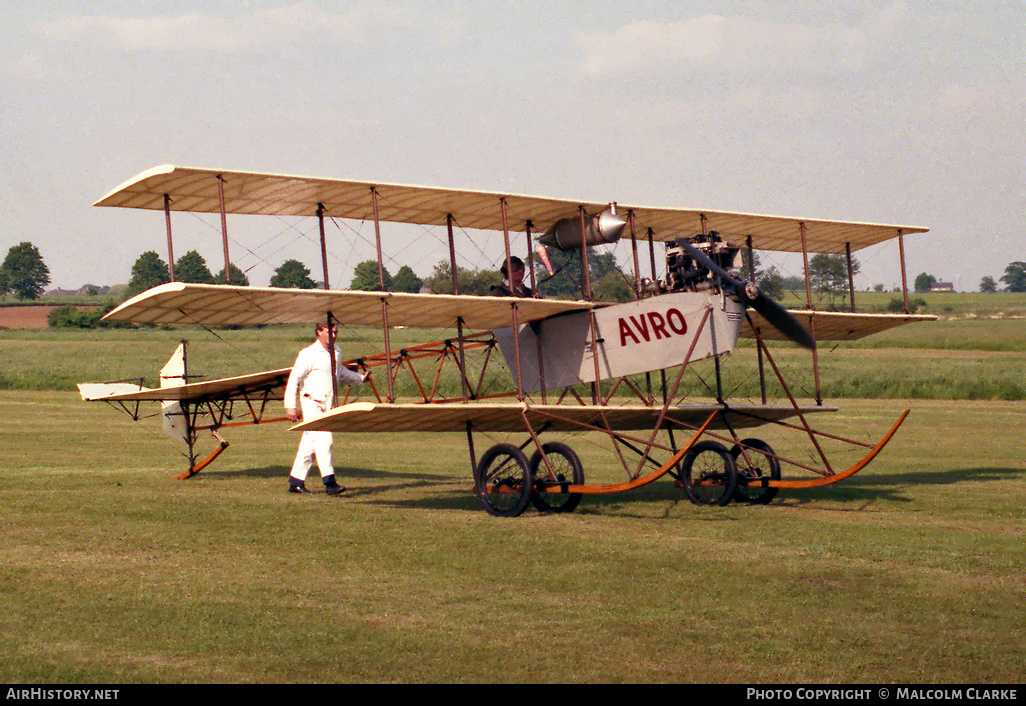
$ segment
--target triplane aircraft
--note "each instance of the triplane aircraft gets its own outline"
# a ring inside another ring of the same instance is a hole
[[[226,214],[316,217],[319,225],[324,277],[323,291],[170,282],[141,293],[110,312],[106,319],[139,323],[229,325],[325,322],[381,326],[386,351],[344,362],[360,370],[380,369],[369,399],[336,398],[332,410],[292,428],[346,432],[458,432],[466,435],[476,494],[488,512],[500,516],[518,516],[531,504],[544,511],[571,512],[584,495],[629,491],[669,474],[692,502],[700,504],[768,503],[781,488],[808,488],[837,482],[856,473],[877,457],[909,412],[902,414],[874,445],[814,428],[810,418],[838,410],[821,401],[817,342],[860,338],[901,324],[934,318],[909,313],[905,287],[905,314],[867,314],[851,312],[813,311],[807,270],[810,253],[846,253],[897,238],[904,283],[904,236],[926,228],[564,200],[507,194],[168,166],[142,173],[113,190],[95,205],[163,210],[172,263],[171,212],[221,213],[226,274],[229,268]],[[189,468],[180,478],[197,474],[229,445],[218,431],[233,425],[282,421],[268,410],[281,399],[289,368],[192,383],[183,344],[161,372],[161,387],[152,390],[124,382],[80,385],[84,399],[114,403],[137,418],[139,402],[160,401],[166,431],[188,448]],[[384,273],[381,223],[394,222],[446,228],[454,294],[410,294],[381,292],[329,290],[324,219],[350,219],[373,223],[379,271]],[[491,231],[501,236],[508,269],[516,232],[526,236],[529,276],[534,287],[534,248],[554,247],[580,257],[582,300],[471,296],[459,294],[454,228]],[[803,253],[809,309],[788,311],[766,296],[739,271],[741,249]],[[588,247],[630,239],[636,300],[616,305],[592,300]],[[588,484],[578,454],[564,441],[543,441],[543,434],[584,432],[607,439],[624,473],[622,481]],[[743,337],[755,340],[761,386],[759,398],[735,400],[723,391],[720,365]],[[767,341],[790,341],[808,350],[815,378],[815,402],[802,404],[786,382]],[[684,372],[704,359],[714,362],[716,382],[708,399],[689,401],[679,395]],[[454,335],[442,341],[392,350],[389,334],[397,327],[449,328]],[[781,429],[805,437],[809,452],[787,457],[749,429]],[[835,468],[825,448],[827,440],[861,450],[862,457],[845,469]],[[505,365],[510,384],[503,394],[484,390],[485,370]],[[475,434],[519,434],[522,443],[497,443],[477,455]],[[395,384],[401,374],[415,381],[416,399],[398,397]],[[195,451],[203,431],[210,431],[219,443],[201,460]],[[442,370],[455,370],[458,392],[443,393]],[[665,273],[657,278],[656,243],[665,244]],[[648,250],[652,276],[642,277],[639,250]],[[767,398],[767,369],[777,381],[778,401]]]

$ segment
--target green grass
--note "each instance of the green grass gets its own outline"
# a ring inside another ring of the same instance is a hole
[[[23,299],[12,293],[0,295],[0,307],[7,306],[43,306],[62,305],[66,304],[80,306],[105,306],[118,298],[108,294],[97,294],[91,296],[87,294],[43,294],[37,300]]]
[[[288,365],[311,333],[301,326],[232,330],[0,331],[0,523],[0,678],[10,683],[252,682],[515,682],[1018,683],[1023,676],[1026,584],[1026,467],[1021,450],[1026,403],[996,399],[1021,388],[1026,356],[1021,321],[980,318],[909,326],[860,343],[821,350],[824,393],[842,412],[816,416],[817,426],[873,444],[906,407],[914,411],[879,458],[851,480],[817,489],[782,492],[769,507],[696,508],[667,479],[630,493],[586,497],[571,516],[527,514],[510,521],[487,516],[473,495],[465,440],[460,434],[336,435],[336,468],[351,491],[343,498],[287,495],[283,487],[298,439],[281,424],[225,430],[232,447],[193,480],[173,481],[187,463],[150,418],[135,423],[103,405],[82,403],[70,388],[77,382],[154,375],[182,336],[193,340],[190,368],[212,377]],[[588,482],[624,480],[614,456],[589,434],[559,436],[582,455]],[[808,352],[777,345],[772,351],[798,394],[813,394]],[[724,367],[725,388],[754,398],[753,348],[745,346]],[[353,355],[381,348],[372,331],[347,329],[341,345]],[[715,376],[706,363],[689,372],[688,389],[701,396]],[[776,449],[803,456],[790,434],[759,431]],[[405,330],[392,334],[397,347],[447,334]],[[505,436],[478,435],[479,451]],[[858,452],[836,459],[840,469],[857,460]]]
[[[942,293],[919,293],[910,291],[908,297],[910,302],[921,298],[926,304],[925,311],[921,312],[946,317],[962,318],[969,317],[989,317],[993,316],[1005,318],[1026,316],[1026,293],[1001,292],[989,293],[970,293],[964,292]],[[867,312],[886,312],[892,300],[903,301],[902,292],[855,292],[856,310]],[[846,311],[851,307],[848,296],[831,298],[825,295],[813,294],[813,302],[816,309],[834,308]],[[780,303],[789,308],[804,308],[807,303],[805,290],[793,292],[786,292]]]
[[[985,318],[961,319],[941,318],[936,321],[918,323],[899,327],[856,341],[842,344],[850,348],[888,348],[933,349],[956,351],[989,351],[1026,352],[1026,321],[1019,319],[1003,318],[995,319]]]
[[[587,497],[572,516],[546,516],[530,511],[515,521],[484,514],[473,496],[463,439],[446,435],[336,435],[338,467],[352,491],[344,499],[287,495],[283,487],[297,439],[280,426],[230,430],[231,447],[218,462],[189,481],[172,481],[184,462],[149,422],[136,424],[100,405],[81,404],[71,392],[0,392],[0,512],[5,530],[0,573],[0,678],[10,682],[653,682],[1018,682],[1022,679],[1026,474],[1018,449],[1026,408],[1016,403],[921,402],[878,462],[851,480],[816,490],[786,492],[769,507],[698,508],[687,503],[668,480],[625,495]],[[888,426],[903,403],[853,401],[833,423],[868,437]],[[612,473],[610,456],[581,446],[589,478]]]
[[[1022,371],[1026,369],[1026,327],[1020,319],[945,320],[907,325],[858,341],[823,345],[820,350],[821,390],[824,397],[1026,400]],[[158,328],[92,330],[0,331],[0,389],[73,390],[78,382],[144,379],[145,385],[156,386],[156,375],[181,338],[190,338],[190,371],[210,379],[292,365],[296,351],[310,339],[309,327],[297,325],[242,329]],[[760,394],[752,341],[742,341],[739,349],[724,366],[725,389],[734,396],[757,398]],[[810,355],[786,344],[772,347],[795,393],[808,399],[816,396]],[[384,350],[379,330],[363,327],[344,327],[339,339],[345,355],[354,357]],[[711,363],[696,364],[685,378],[684,393],[708,397],[716,379]],[[452,336],[452,331],[404,329],[391,332],[393,348]],[[488,389],[507,389],[512,383],[500,362]],[[405,372],[398,378],[397,394],[408,397],[418,394],[414,383]],[[457,377],[447,372],[440,388],[447,395],[459,393]],[[468,357],[472,368],[480,362],[479,354]],[[771,394],[782,395],[778,387],[771,384]],[[433,366],[426,360],[420,372]]]

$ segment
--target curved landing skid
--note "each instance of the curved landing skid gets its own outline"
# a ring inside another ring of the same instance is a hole
[[[820,478],[789,481],[781,480],[765,482],[766,487],[787,488],[797,489],[817,487],[832,484],[853,476],[869,464],[887,444],[896,432],[911,411],[906,409],[889,431],[865,457],[845,471]]]
[[[779,469],[774,470],[775,476],[742,481],[734,462],[726,461],[726,468],[706,476],[692,478],[689,469],[693,456],[717,447],[721,449],[721,457],[727,456],[726,449],[716,442],[698,442],[721,413],[713,412],[694,432],[686,444],[671,455],[667,461],[651,472],[631,478],[625,482],[604,484],[567,483],[563,480],[556,482],[536,479],[529,471],[514,480],[508,479],[492,488],[478,487],[479,498],[491,514],[510,517],[521,514],[526,507],[528,495],[542,493],[552,496],[609,494],[630,491],[651,483],[665,475],[681,473],[675,485],[684,488],[693,501],[699,504],[725,505],[733,499],[739,500],[734,488],[741,482],[751,488],[811,488],[832,484],[851,477],[869,465],[888,443],[903,423],[911,410],[905,410],[878,443],[859,461],[846,470],[819,478],[796,480],[779,480]],[[493,495],[507,496],[512,493],[521,498],[521,502],[513,505],[513,509],[495,511],[496,501],[503,502]],[[761,504],[769,501],[771,495],[760,500],[757,496],[746,499],[749,503]],[[769,446],[763,446],[764,452],[773,455]]]

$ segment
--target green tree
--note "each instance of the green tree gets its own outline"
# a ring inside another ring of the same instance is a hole
[[[759,253],[753,250],[751,259],[755,267],[750,269],[749,262],[749,249],[746,247],[740,249],[742,257],[742,264],[739,272],[741,280],[749,280],[751,271],[754,269],[754,281],[759,284],[765,274],[761,268],[760,258]]]
[[[132,275],[127,287],[126,294],[132,296],[146,290],[164,283],[170,282],[170,274],[168,265],[153,251],[148,251],[141,254],[132,267]]]
[[[287,288],[312,289],[315,287],[315,283],[310,277],[310,270],[297,260],[291,259],[285,261],[282,265],[277,268],[270,281],[270,286],[274,287]]]
[[[35,300],[44,292],[45,288],[50,282],[49,270],[35,245],[29,242],[24,242],[11,247],[0,269],[3,274],[3,290],[13,292],[21,299],[28,299]]]
[[[492,287],[501,283],[502,277],[497,270],[484,270],[460,268],[457,275],[457,285],[460,294],[464,294],[486,296],[490,294]],[[431,276],[425,281],[432,293],[441,294],[452,294],[453,290],[450,261],[444,259],[436,265]]]
[[[784,279],[775,266],[771,266],[762,276],[758,281],[758,287],[762,293],[774,300],[778,300],[783,296],[785,289],[783,283]]]
[[[999,279],[1006,284],[1007,291],[1012,292],[1026,292],[1026,262],[1020,261],[1009,263],[1005,270],[1005,274]]]
[[[981,280],[979,288],[980,292],[989,293],[997,292],[997,284],[993,277],[989,276],[984,276]]]
[[[927,307],[926,301],[921,297],[914,297],[909,300],[909,311],[912,313],[921,313],[926,311]],[[905,311],[904,299],[892,298],[887,306],[887,311],[894,313],[901,313]]]
[[[245,273],[233,263],[229,263],[230,284],[233,286],[249,286],[249,280]],[[214,278],[214,282],[218,284],[226,284],[225,271],[223,267]]]
[[[105,321],[101,318],[117,306],[117,302],[109,300],[105,307],[79,311],[75,306],[66,305],[55,308],[48,313],[48,326],[55,328],[80,328],[84,329],[103,328],[127,328],[135,325],[128,322],[119,322]]]
[[[177,281],[189,283],[196,283],[209,284],[214,282],[214,279],[206,264],[205,260],[197,251],[193,250],[184,254],[175,264],[175,276]]]
[[[827,294],[831,297],[846,294],[849,288],[848,270],[845,256],[840,254],[818,253],[809,262],[809,278],[812,290]],[[853,276],[859,272],[860,264],[853,257],[851,269]]]
[[[414,293],[419,293],[424,283],[422,279],[417,276],[409,266],[403,265],[392,279],[390,291]]]
[[[748,281],[754,269],[754,281],[762,293],[774,300],[779,300],[786,291],[798,291],[804,289],[804,279],[795,276],[785,277],[775,266],[771,266],[766,270],[761,269],[760,257],[758,251],[752,251],[753,269],[749,265],[749,252],[747,248],[740,249],[742,257],[742,265],[739,272],[740,278]]]
[[[536,262],[536,274],[539,292],[545,297],[578,299],[584,296],[581,264],[579,251],[563,251],[553,248],[549,248],[549,259],[556,274],[550,278],[540,263]],[[589,273],[593,294],[597,296],[597,283],[610,273],[617,273],[619,277],[620,270],[612,253],[603,253],[589,247],[588,252]]]
[[[382,268],[383,277],[379,278],[379,273],[378,262],[375,260],[368,260],[359,263],[354,270],[354,275],[349,288],[353,290],[370,291],[377,291],[381,289],[381,283],[380,278],[384,280],[384,291],[391,291],[392,278],[385,267]]]
[[[625,302],[634,300],[634,293],[626,277],[620,270],[607,272],[592,285],[593,293],[596,300],[608,302]]]
[[[785,291],[805,293],[805,283],[804,278],[794,275],[789,275],[787,276],[782,276],[781,285]]]
[[[928,292],[936,284],[937,280],[934,276],[925,272],[921,272],[914,280],[914,290],[919,293]]]

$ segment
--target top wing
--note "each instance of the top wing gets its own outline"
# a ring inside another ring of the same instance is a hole
[[[814,331],[816,341],[855,340],[909,323],[937,320],[936,315],[892,314],[876,314],[845,312],[833,312],[802,310],[788,310],[808,331]],[[752,323],[759,331],[761,337],[766,340],[788,340],[781,332],[769,323],[757,312],[749,310]],[[746,320],[742,328],[741,338],[755,338],[752,326]]]
[[[519,322],[526,322],[570,311],[595,308],[601,304],[586,302],[459,295],[445,295],[333,290],[308,290],[195,284],[172,282],[152,288],[125,302],[107,314],[103,319],[145,323],[228,325],[292,323],[300,322],[311,323],[324,321],[328,311],[341,323],[378,325],[382,324],[382,301],[387,305],[389,325],[434,328],[454,327],[459,319],[473,329],[491,329],[511,324],[511,307],[517,307]]]
[[[475,431],[494,432],[521,432],[525,430],[525,418],[535,426],[548,422],[548,431],[579,431],[590,426],[621,431],[652,429],[662,407],[642,406],[547,405],[467,403],[417,404],[378,404],[367,402],[355,402],[329,410],[324,414],[293,427],[297,431],[320,430],[343,432],[466,432],[468,422]],[[693,427],[702,424],[713,411],[727,410],[727,419],[733,428],[747,428],[804,414],[820,412],[836,412],[838,408],[820,405],[808,405],[797,408],[791,405],[726,405],[714,403],[669,407],[665,417]],[[713,428],[724,428],[723,414],[712,423]]]
[[[117,187],[94,204],[102,206],[164,210],[166,202],[169,210],[220,213],[222,193],[225,213],[313,217],[321,206],[325,216],[369,221],[375,218],[375,193],[378,220],[429,225],[445,225],[450,214],[460,227],[497,231],[503,230],[543,232],[559,219],[576,216],[580,207],[593,214],[609,206],[609,202],[557,199],[497,192],[486,192],[417,186],[163,165],[141,173]],[[853,251],[905,234],[927,232],[925,227],[852,222],[686,208],[658,208],[617,203],[620,214],[633,215],[636,237],[665,241],[713,230],[739,247],[750,237],[755,250],[802,252],[802,228],[809,253],[844,253],[849,246]]]

